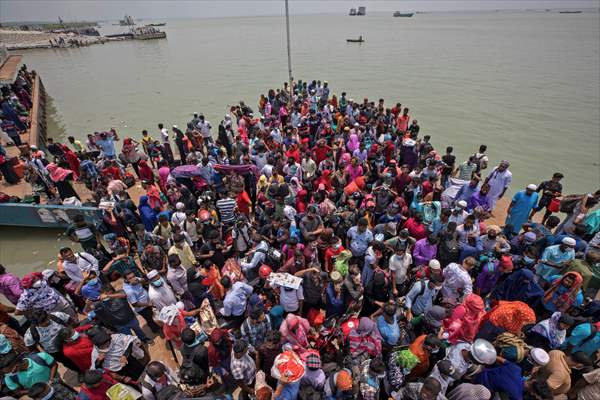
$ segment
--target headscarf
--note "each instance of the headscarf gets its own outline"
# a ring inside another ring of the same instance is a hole
[[[340,254],[337,255],[335,261],[334,265],[336,270],[344,277],[348,274],[349,262],[349,261],[352,256],[352,255],[351,251],[347,250],[343,250]]]
[[[520,269],[509,274],[509,275],[492,293],[492,297],[499,300],[516,301],[520,301],[532,304],[544,295],[544,290],[534,281],[534,273],[528,269]]]
[[[446,310],[443,306],[435,305],[428,309],[423,316],[423,318],[426,324],[433,327],[438,328],[441,326],[443,321],[446,317]]]
[[[154,176],[153,172],[151,168],[148,164],[146,160],[140,160],[138,164],[139,173],[140,175],[140,179],[148,181],[152,181],[154,180]]]
[[[232,343],[228,336],[227,330],[219,328],[212,330],[209,338],[208,353],[209,365],[214,368],[219,367],[222,362],[230,355],[232,347]]]
[[[63,181],[70,175],[74,173],[72,170],[62,168],[58,166],[54,163],[51,163],[46,166],[46,168],[50,174],[50,176],[53,182],[57,183]]]
[[[310,328],[308,320],[293,314],[288,314],[280,327],[280,332],[282,336],[282,340],[289,343],[293,346],[305,349],[309,346],[307,334]]]
[[[32,273],[27,273],[21,280],[21,285],[24,289],[28,289],[31,288],[33,283],[38,280],[43,279],[43,276],[41,272],[30,272]]]
[[[397,365],[404,369],[411,370],[418,365],[420,361],[418,357],[409,350],[405,349],[394,353],[394,359]]]
[[[555,306],[558,311],[565,312],[573,305],[581,287],[583,282],[582,276],[577,272],[566,272],[561,278],[555,280],[545,294],[543,300],[544,303],[554,302]],[[571,275],[574,279],[572,286],[565,292],[561,294],[557,293],[558,289],[562,286],[563,279]]]
[[[257,183],[257,192],[260,192],[263,188],[267,188],[269,186],[268,183],[267,178],[265,175],[261,175]]]
[[[351,331],[348,337],[350,348],[350,353],[353,359],[355,359],[362,355],[367,355],[370,357],[375,357],[381,354],[382,345],[381,344],[382,338],[373,320],[367,317],[362,317],[359,322],[358,327]]]
[[[552,349],[556,349],[565,341],[566,337],[566,330],[559,329],[558,324],[562,314],[561,312],[554,312],[550,318],[542,321],[535,325],[531,330],[531,331],[539,334],[544,337],[548,339],[549,345]]]
[[[519,301],[507,302],[509,301],[501,301],[483,317],[482,322],[489,320],[494,325],[502,328],[510,333],[517,334],[521,333],[523,326],[529,324],[536,322],[536,316],[534,310],[524,303]]]
[[[472,293],[467,296],[462,304],[458,305],[454,310],[451,317],[444,321],[444,326],[449,335],[448,340],[451,344],[455,344],[461,341],[472,342],[478,330],[481,320],[485,314],[485,309],[483,301],[480,296]]]

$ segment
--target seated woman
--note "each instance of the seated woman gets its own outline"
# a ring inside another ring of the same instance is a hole
[[[557,311],[565,313],[572,307],[580,306],[583,302],[583,294],[581,288],[583,281],[582,276],[576,272],[568,272],[563,275],[554,275],[549,277],[548,282],[551,282],[550,287],[545,293],[541,302],[546,314],[547,315],[553,312]]]
[[[571,316],[555,311],[549,319],[542,320],[533,327],[526,335],[526,341],[530,346],[544,349],[544,350],[548,351],[559,348],[565,342],[567,329],[575,323]]]

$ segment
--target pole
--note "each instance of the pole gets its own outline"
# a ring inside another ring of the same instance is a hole
[[[289,89],[289,99],[290,103],[293,94],[292,79],[291,53],[290,46],[290,39],[289,16],[289,9],[288,0],[285,0],[285,8],[286,24],[287,46],[288,69]]]

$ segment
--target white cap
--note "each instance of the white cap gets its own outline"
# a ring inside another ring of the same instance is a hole
[[[537,364],[541,366],[544,366],[550,361],[548,353],[544,350],[540,348],[533,348],[530,352],[531,359]]]
[[[575,247],[576,245],[576,240],[570,237],[566,237],[562,239],[561,243],[571,247]]]
[[[463,209],[466,209],[467,205],[467,202],[465,200],[461,200],[457,202],[457,205]]]
[[[429,261],[429,268],[433,270],[439,270],[441,269],[441,265],[439,261],[435,259],[433,259]]]
[[[185,207],[184,203],[180,202],[177,202],[176,205],[176,209],[179,210],[183,210]]]
[[[152,279],[158,275],[160,273],[156,270],[152,270],[147,274],[147,278],[150,279]]]
[[[176,129],[178,129],[178,126],[176,125],[171,126]]]
[[[535,191],[537,190],[537,186],[534,184],[530,184],[526,186],[526,189],[533,190],[531,191]]]

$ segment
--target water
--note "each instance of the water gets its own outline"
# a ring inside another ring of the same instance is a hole
[[[409,106],[413,117],[419,120],[423,134],[430,134],[435,148],[453,145],[459,160],[463,160],[483,143],[488,145],[491,164],[509,158],[514,178],[511,192],[550,177],[555,170],[565,173],[565,192],[595,191],[600,185],[600,20],[597,13],[569,14],[529,12],[502,12],[498,13],[446,13],[416,15],[412,18],[392,18],[390,13],[363,17],[333,16],[292,16],[291,23],[293,69],[295,78],[328,80],[334,93],[347,92],[350,98],[386,99],[389,104],[400,102]],[[215,128],[230,105],[242,100],[255,107],[259,95],[287,80],[284,17],[240,18],[166,21],[167,40],[118,42],[84,48],[24,51],[24,63],[39,71],[56,109],[50,129],[55,136],[73,135],[80,138],[94,131],[116,126],[122,136],[139,137],[142,129],[147,129],[157,138],[157,123],[184,126],[195,110],[203,113]],[[0,262],[16,268],[40,268],[40,257],[27,251],[11,251],[23,242],[50,257],[55,256],[56,233],[38,234],[33,239],[28,230],[16,231],[4,227],[0,232],[2,243],[9,235],[15,246],[0,246]],[[363,45],[346,43],[346,39],[361,36],[367,41]],[[105,32],[123,29],[107,25]]]

